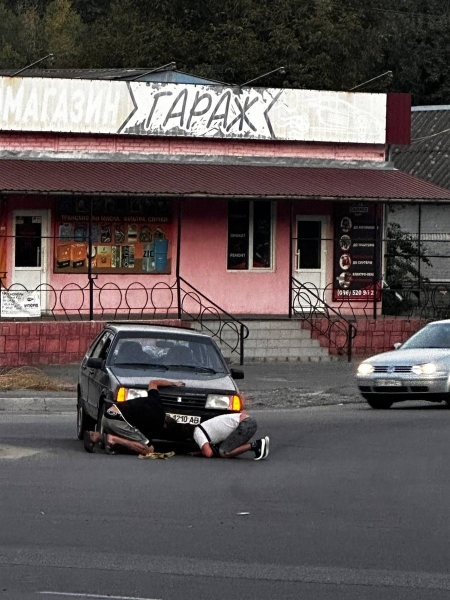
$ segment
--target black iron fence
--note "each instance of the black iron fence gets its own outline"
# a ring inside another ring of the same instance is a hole
[[[2,297],[13,300],[18,294],[25,297],[29,296],[31,304],[35,299],[39,309],[39,315],[24,318],[30,321],[41,320],[54,321],[113,320],[117,319],[128,320],[176,319],[190,321],[198,324],[200,329],[206,331],[219,342],[222,348],[226,348],[230,355],[239,357],[240,365],[244,360],[244,342],[250,333],[246,325],[223,309],[180,276],[172,284],[161,281],[149,287],[138,280],[122,286],[114,282],[99,283],[99,279],[89,278],[84,285],[72,282],[58,288],[48,284],[42,284],[31,290],[21,284],[14,284],[8,287],[4,285],[5,276],[0,274],[0,289],[8,294],[0,294],[0,320],[14,320],[14,317],[6,315],[1,310]]]

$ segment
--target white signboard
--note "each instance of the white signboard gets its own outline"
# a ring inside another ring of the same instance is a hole
[[[0,316],[10,318],[18,318],[41,317],[41,311],[40,298],[38,292],[18,291],[11,291],[1,290],[1,297]]]
[[[39,131],[193,137],[357,143],[385,143],[387,94],[364,94],[360,93],[266,88],[240,88],[235,86],[89,80],[42,78],[0,77],[0,130]]]

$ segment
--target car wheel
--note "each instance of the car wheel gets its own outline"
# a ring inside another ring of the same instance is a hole
[[[88,415],[87,415],[83,405],[83,400],[78,393],[77,408],[77,435],[78,439],[82,440],[85,432],[86,431],[94,430],[95,426],[95,420]]]
[[[388,409],[392,406],[393,402],[387,399],[382,397],[376,398],[365,396],[364,396],[368,404],[374,409],[384,409],[382,410]]]

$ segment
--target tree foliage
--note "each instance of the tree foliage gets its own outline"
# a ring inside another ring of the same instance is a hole
[[[412,93],[414,104],[448,103],[450,80],[450,0],[398,0],[394,5],[387,0],[265,0],[0,0],[0,68],[20,68],[49,52],[56,54],[53,66],[66,68],[155,67],[174,61],[179,69],[201,76],[231,83],[242,83],[284,65],[286,74],[275,73],[261,80],[260,85],[267,86],[338,90],[349,90],[387,71],[393,71],[393,79],[381,78],[361,89],[368,91],[403,91]]]

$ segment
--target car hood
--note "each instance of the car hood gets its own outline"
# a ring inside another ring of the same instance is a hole
[[[156,372],[152,371],[142,375],[142,372],[138,374],[134,373],[128,369],[120,368],[110,368],[113,374],[121,386],[143,388],[147,387],[150,380],[155,379],[162,379],[184,382],[187,388],[194,388],[212,390],[210,391],[219,390],[222,392],[228,391],[234,394],[238,389],[232,377],[226,374],[207,375],[203,374],[194,374],[188,378],[186,372],[182,373],[175,371]]]
[[[423,364],[429,362],[437,362],[445,360],[450,360],[450,349],[432,348],[427,349],[424,348],[420,349],[401,349],[387,352],[371,357],[364,361],[374,365],[390,365],[394,366],[399,365],[408,365]]]

